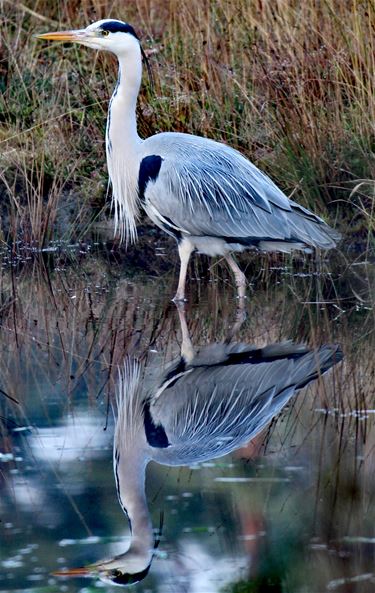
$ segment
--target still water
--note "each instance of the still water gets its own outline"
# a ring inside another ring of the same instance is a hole
[[[98,577],[98,567],[88,576],[63,577],[55,574],[121,556],[106,568],[106,577],[126,574],[128,583],[141,579],[132,589],[141,592],[211,593],[288,592],[373,592],[375,588],[375,531],[374,490],[375,477],[374,326],[374,263],[338,256],[328,261],[283,261],[258,258],[248,265],[249,297],[241,311],[231,281],[216,264],[203,279],[199,266],[194,267],[188,303],[182,309],[169,302],[176,282],[174,273],[143,273],[127,267],[127,256],[99,253],[77,247],[73,251],[15,258],[3,253],[1,273],[0,412],[0,591],[82,592],[115,588]],[[115,468],[112,450],[116,442]]]

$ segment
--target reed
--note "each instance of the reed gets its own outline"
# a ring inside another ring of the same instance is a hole
[[[290,195],[346,231],[350,241],[368,246],[373,228],[374,188],[374,123],[375,119],[374,40],[375,9],[372,0],[330,0],[316,1],[279,0],[273,2],[234,0],[193,0],[183,3],[172,0],[134,0],[125,6],[120,0],[69,0],[59,3],[43,0],[16,5],[8,0],[3,0],[3,32],[0,81],[3,92],[0,102],[3,123],[0,141],[2,150],[1,176],[4,195],[1,217],[2,236],[14,240],[20,236],[39,243],[67,233],[73,236],[99,214],[105,212],[106,180],[103,137],[107,104],[115,79],[116,64],[112,57],[79,48],[47,46],[31,38],[33,33],[59,28],[81,27],[90,21],[109,16],[132,22],[140,34],[152,61],[157,88],[153,96],[145,84],[139,101],[139,126],[141,134],[146,135],[165,130],[195,133],[226,142],[239,149],[269,174]],[[69,192],[79,206],[71,216],[67,202]]]

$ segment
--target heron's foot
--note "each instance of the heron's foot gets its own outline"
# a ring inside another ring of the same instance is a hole
[[[180,294],[178,291],[172,300],[176,305],[184,304],[183,303],[187,302],[187,300],[185,297],[184,293]]]
[[[180,322],[181,320],[181,313],[184,317],[185,313],[185,307],[186,301],[172,299],[172,301],[174,304],[180,317]]]
[[[237,297],[240,301],[246,299],[246,288],[247,284],[246,282],[246,278],[244,274],[243,273],[241,277],[236,277]]]

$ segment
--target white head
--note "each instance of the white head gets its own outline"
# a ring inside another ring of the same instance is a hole
[[[151,550],[147,556],[130,550],[126,553],[107,561],[102,561],[85,567],[58,571],[53,573],[54,576],[65,577],[85,577],[98,578],[103,582],[114,585],[125,586],[130,586],[135,584],[144,579],[147,575],[150,569],[153,558],[153,551]]]
[[[137,49],[142,51],[139,39],[132,26],[119,20],[104,19],[91,24],[84,29],[65,31],[52,32],[39,35],[36,36],[42,39],[60,41],[68,41],[82,44],[97,50],[104,50],[109,51],[118,56],[123,56]]]

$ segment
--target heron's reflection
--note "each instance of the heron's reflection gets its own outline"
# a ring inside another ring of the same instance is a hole
[[[244,343],[227,342],[210,344],[195,350],[190,340],[183,310],[179,309],[182,334],[181,356],[167,367],[154,385],[146,390],[142,376],[142,367],[136,362],[126,360],[119,374],[116,398],[117,413],[113,457],[115,479],[119,502],[129,521],[131,532],[131,544],[126,552],[112,559],[83,568],[75,569],[56,574],[67,576],[96,576],[105,581],[121,585],[129,585],[137,582],[148,574],[155,552],[155,540],[145,493],[146,465],[152,460],[168,466],[188,465],[223,456],[244,445],[265,427],[294,394],[340,361],[343,355],[337,345],[325,345],[315,350],[289,342],[271,344],[261,348]]]

